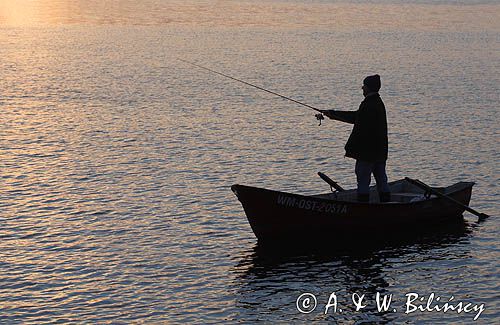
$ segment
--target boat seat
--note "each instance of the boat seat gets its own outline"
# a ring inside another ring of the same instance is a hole
[[[394,193],[391,193],[391,201],[400,202],[413,202],[422,201],[427,199],[423,194],[419,193],[398,192]],[[435,198],[436,196],[432,194],[430,198]]]

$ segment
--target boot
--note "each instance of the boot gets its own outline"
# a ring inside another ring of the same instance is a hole
[[[389,192],[379,192],[379,198],[381,203],[386,202],[390,202],[391,198],[391,193]]]
[[[357,193],[357,201],[360,202],[368,203],[369,201],[369,194],[370,193],[364,194]]]

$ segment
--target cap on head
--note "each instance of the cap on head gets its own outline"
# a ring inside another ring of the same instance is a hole
[[[367,77],[363,80],[363,84],[367,86],[371,91],[378,92],[381,87],[381,84],[380,77],[377,73],[376,75],[369,76]]]

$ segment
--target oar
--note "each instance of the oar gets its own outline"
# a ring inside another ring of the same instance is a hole
[[[344,189],[334,181],[328,177],[328,176],[321,172],[318,172],[318,175],[327,183],[332,187],[336,189],[339,192],[345,191],[345,189]]]
[[[405,180],[429,192],[438,196],[446,199],[452,202],[468,211],[477,216],[478,216],[479,220],[480,221],[481,221],[489,217],[489,215],[482,213],[481,213],[458,201],[432,188],[428,185],[417,179],[413,179],[406,177],[405,176]]]

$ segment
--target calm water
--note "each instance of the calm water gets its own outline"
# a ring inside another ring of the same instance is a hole
[[[404,295],[413,291],[427,297],[433,292],[443,298],[485,305],[477,324],[500,323],[499,256],[499,196],[500,5],[495,1],[167,1],[27,1],[1,0],[0,5],[0,319],[1,323],[136,323],[305,322],[312,321],[351,324],[366,322],[388,323],[471,323],[476,313],[403,312]],[[319,128],[312,111],[177,61],[177,57],[194,61],[258,84],[320,108],[356,109],[362,99],[360,84],[365,74],[380,73],[383,81],[381,93],[388,109],[390,133],[389,177],[394,180],[410,175],[440,186],[461,180],[476,181],[471,206],[495,216],[480,224],[468,213],[465,227],[391,246],[376,245],[356,253],[335,252],[335,246],[312,251],[270,251],[258,246],[242,209],[228,187],[236,182],[308,194],[329,191],[315,173],[323,170],[345,187],[354,187],[353,161],[342,157],[350,126],[328,120]],[[318,310],[300,315],[294,302],[305,291],[318,296]],[[377,312],[372,297],[377,293],[394,295],[396,312]],[[367,294],[370,305],[357,313],[349,299],[351,293]],[[332,291],[337,293],[343,313],[322,313]]]

